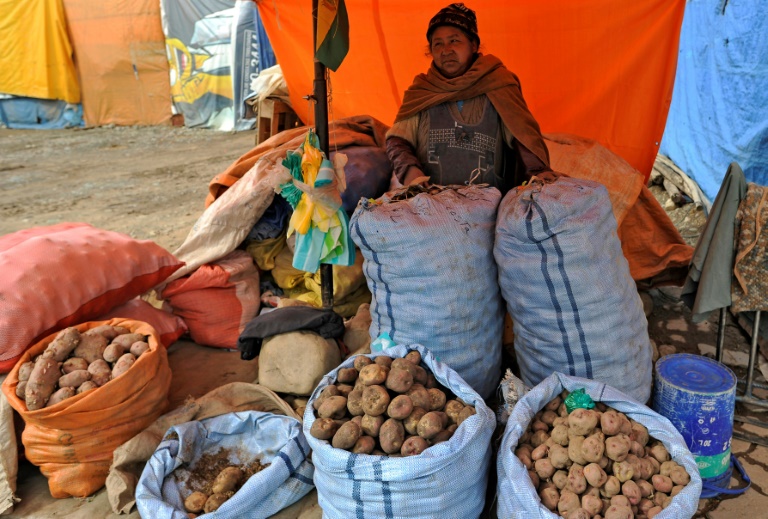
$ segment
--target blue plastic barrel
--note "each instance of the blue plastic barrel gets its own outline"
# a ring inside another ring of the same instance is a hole
[[[656,362],[653,398],[653,408],[660,414],[670,420],[683,437],[696,460],[700,474],[705,484],[727,489],[732,469],[730,457],[736,392],[736,377],[730,369],[722,364],[702,356],[687,354],[674,354],[663,357]]]

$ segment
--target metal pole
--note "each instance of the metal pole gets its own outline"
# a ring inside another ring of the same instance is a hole
[[[314,54],[317,47],[317,26],[318,0],[312,0],[313,41],[314,76],[313,86],[315,102],[314,114],[315,118],[315,131],[318,137],[321,149],[329,158],[328,118],[326,68],[323,64],[314,58]],[[332,265],[326,264],[321,264],[320,268],[322,307],[328,310],[333,309],[333,274]]]
[[[726,306],[720,309],[719,317],[717,338],[716,349],[716,360],[721,363],[723,358],[724,339],[726,322]]]
[[[759,310],[755,312],[750,353],[748,364],[748,369],[745,392],[745,396],[749,398],[753,397],[752,392],[753,386],[754,372],[758,350],[759,327],[761,316],[761,311]]]

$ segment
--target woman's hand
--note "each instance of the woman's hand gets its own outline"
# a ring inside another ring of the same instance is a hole
[[[426,186],[428,182],[428,176],[419,168],[415,166],[410,166],[407,170],[403,181],[403,185],[408,186],[418,184]]]

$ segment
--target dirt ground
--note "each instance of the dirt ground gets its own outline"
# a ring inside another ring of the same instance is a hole
[[[126,233],[135,238],[152,240],[172,252],[179,246],[203,210],[209,180],[254,146],[255,132],[225,133],[168,126],[164,127],[107,127],[79,130],[27,131],[0,129],[0,236],[27,228],[65,222],[86,222],[100,228]],[[647,304],[650,336],[658,346],[674,346],[676,351],[697,354],[711,352],[716,342],[717,324],[715,315],[705,323],[693,324],[689,312],[679,298],[679,289],[667,287],[650,291],[645,298]],[[754,481],[752,488],[742,497],[703,501],[698,517],[721,519],[747,516],[768,507],[768,447],[734,439],[734,451],[746,466]],[[80,506],[88,502],[79,501],[76,507],[57,506],[46,502],[44,480],[35,467],[25,464],[21,467],[19,495],[26,500],[11,517],[97,517]],[[688,205],[668,212],[689,244],[694,245],[705,219],[703,213]],[[748,350],[749,338],[738,325],[730,321],[726,331],[726,350],[744,356]],[[767,439],[768,429],[737,424],[736,428]],[[651,190],[663,204],[666,195],[662,188],[655,187]],[[761,420],[768,420],[768,414],[754,409],[745,409]],[[45,506],[31,507],[30,501],[44,502]],[[743,375],[743,367],[732,365],[738,374]]]

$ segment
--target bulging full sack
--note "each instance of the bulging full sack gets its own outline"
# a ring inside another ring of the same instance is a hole
[[[608,194],[604,186],[591,181],[561,177],[551,183],[534,182],[526,187],[508,192],[499,206],[494,254],[498,266],[501,291],[514,324],[514,344],[522,380],[533,387],[555,371],[605,382],[643,403],[649,399],[652,373],[651,348],[643,306],[622,251]]]
[[[313,489],[313,468],[308,459],[309,448],[302,432],[301,423],[295,418],[256,411],[246,411],[226,414],[203,420],[188,422],[171,427],[142,472],[136,491],[136,504],[141,517],[157,519],[187,519],[188,515],[184,508],[184,498],[192,492],[172,474],[177,469],[195,470],[195,461],[205,454],[215,454],[221,449],[229,450],[229,461],[234,465],[252,462],[256,459],[269,466],[251,476],[240,489],[214,512],[197,516],[201,518],[214,517],[221,519],[266,518],[299,500]]]
[[[373,339],[386,332],[397,344],[421,344],[454,370],[485,399],[493,393],[501,375],[501,348],[503,325],[503,303],[498,286],[496,265],[493,256],[494,229],[500,192],[492,187],[470,186],[458,188],[453,186],[432,194],[425,192],[404,200],[381,199],[376,201],[362,200],[350,221],[350,234],[365,258],[363,268],[372,297],[370,334]]]
[[[309,432],[315,420],[313,404],[325,387],[335,383],[339,369],[353,367],[355,357],[350,357],[341,366],[324,377],[307,403],[303,424],[305,435],[313,451],[312,457],[315,468],[314,480],[324,518],[334,519],[360,517],[375,519],[477,518],[484,506],[491,456],[490,438],[495,428],[495,416],[482,399],[454,370],[437,360],[427,349],[420,345],[399,345],[385,350],[379,354],[395,358],[402,358],[411,350],[419,351],[424,366],[431,370],[438,382],[468,404],[475,406],[476,414],[464,420],[449,440],[432,446],[418,455],[404,458],[350,453],[345,450],[333,448],[329,442],[312,437]]]
[[[650,436],[662,442],[673,460],[685,468],[690,476],[690,481],[662,512],[654,517],[658,519],[677,519],[690,518],[696,513],[702,486],[702,481],[694,458],[681,435],[667,419],[647,407],[636,402],[621,392],[600,382],[553,373],[519,400],[513,409],[507,422],[497,459],[497,516],[501,519],[554,519],[560,517],[543,506],[526,468],[515,454],[519,439],[528,427],[535,414],[564,390],[571,391],[582,389],[595,401],[599,401],[625,414],[646,427]]]

